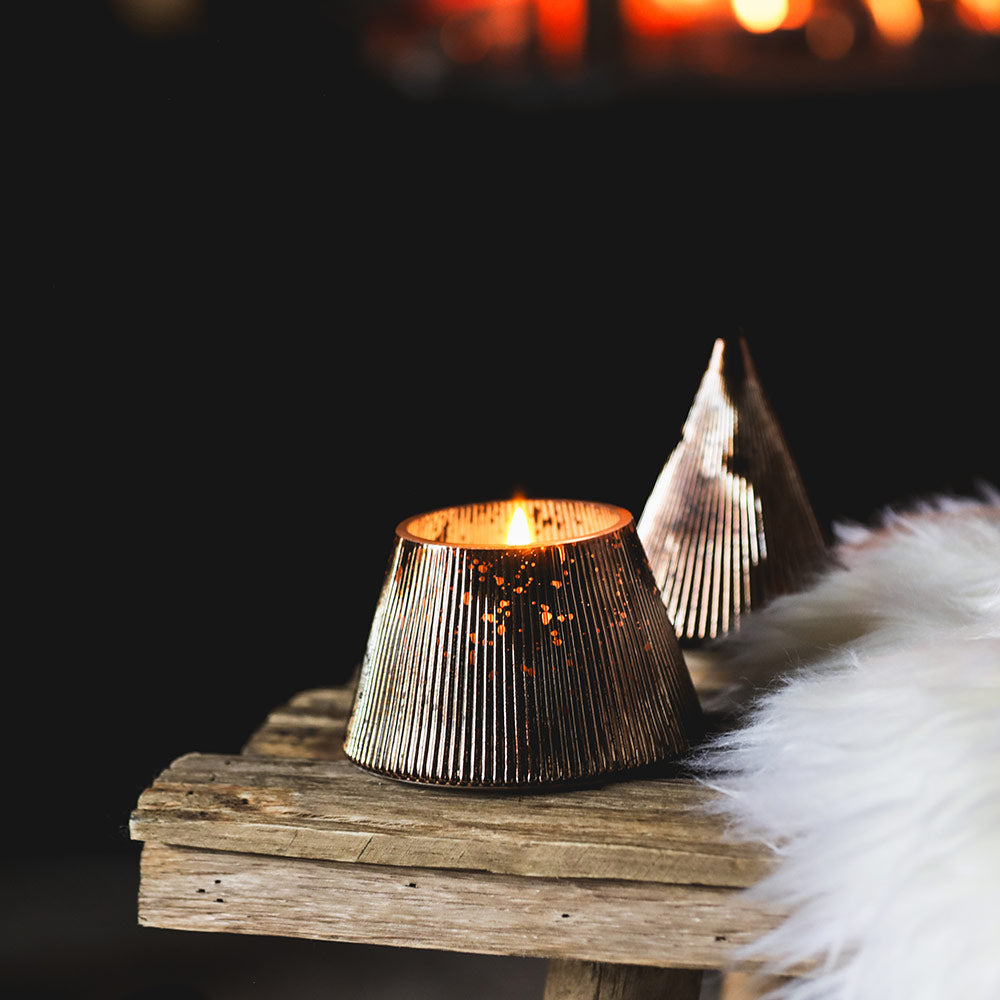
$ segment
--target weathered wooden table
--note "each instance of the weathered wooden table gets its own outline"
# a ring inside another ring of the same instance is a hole
[[[344,758],[341,742],[353,691],[344,688],[306,691],[270,715],[239,755],[189,754],[177,760],[142,794],[131,819],[131,837],[142,842],[139,923],[160,928],[285,936],[478,953],[546,957],[550,962],[544,1000],[666,997],[690,1000],[698,995],[701,970],[722,968],[734,949],[776,924],[781,915],[763,911],[739,893],[768,870],[772,856],[764,845],[732,842],[702,808],[710,793],[690,780],[663,778],[623,781],[591,789],[520,795],[411,786],[365,773]]]

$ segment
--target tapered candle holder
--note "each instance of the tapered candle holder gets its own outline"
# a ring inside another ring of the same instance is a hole
[[[696,643],[735,631],[748,611],[762,607],[776,596],[796,590],[826,561],[826,544],[788,444],[758,377],[745,339],[735,345],[720,339],[716,343],[683,428],[682,436],[662,470],[640,516],[637,528],[665,605],[682,644]]]
[[[691,680],[629,512],[616,506],[582,501],[543,499],[455,506],[408,518],[397,527],[395,546],[374,617],[345,742],[346,756],[366,769],[402,780],[465,787],[517,788],[589,783],[658,765],[680,755],[700,731],[700,711]],[[529,535],[518,544],[507,540],[520,508]]]

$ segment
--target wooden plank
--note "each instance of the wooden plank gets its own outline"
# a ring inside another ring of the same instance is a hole
[[[301,692],[288,703],[273,711],[243,747],[243,754],[286,758],[338,760],[345,759],[343,748],[344,733],[353,701],[354,685],[339,688],[317,689]]]
[[[770,996],[783,987],[787,988],[791,981],[788,977],[778,976],[742,971],[731,971],[722,976],[719,995],[719,1000],[761,1000]]]
[[[139,900],[140,924],[164,928],[297,937],[476,953],[561,958],[632,965],[698,969],[723,967],[738,948],[777,924],[777,919],[735,891],[693,886],[675,886],[608,880],[538,878],[257,856],[147,844],[143,849]]]
[[[704,811],[712,793],[689,780],[625,780],[598,788],[524,795],[407,785],[364,772],[351,763],[194,754],[179,759],[142,794],[131,820],[132,839],[201,848],[375,865],[457,869],[526,876],[592,878],[729,887],[747,887],[771,868],[773,855],[764,845],[729,842],[719,821]]]
[[[700,970],[655,968],[646,966],[619,965],[564,959],[552,959],[549,963],[543,1000],[699,1000],[702,974]]]

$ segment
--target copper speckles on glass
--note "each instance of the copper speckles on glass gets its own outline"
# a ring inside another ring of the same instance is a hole
[[[825,559],[825,544],[796,465],[757,376],[745,341],[734,347],[718,339],[683,429],[681,438],[661,472],[639,520],[637,528],[670,617],[682,641],[715,638],[738,628],[741,616],[777,595],[796,590]]]
[[[367,769],[406,780],[466,786],[510,787],[578,783],[659,763],[682,753],[701,720],[694,690],[629,513],[619,507],[579,501],[523,500],[532,542],[520,546],[505,542],[517,504],[514,500],[449,508],[410,518],[398,527],[396,543],[374,619],[345,745],[347,756]]]

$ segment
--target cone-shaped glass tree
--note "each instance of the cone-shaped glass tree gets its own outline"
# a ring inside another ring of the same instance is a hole
[[[796,465],[770,403],[762,389],[745,340],[734,344],[717,339],[711,358],[683,427],[682,436],[659,475],[636,527],[679,640],[687,644],[720,636],[738,628],[742,616],[776,596],[799,588],[825,560],[826,545]]]

